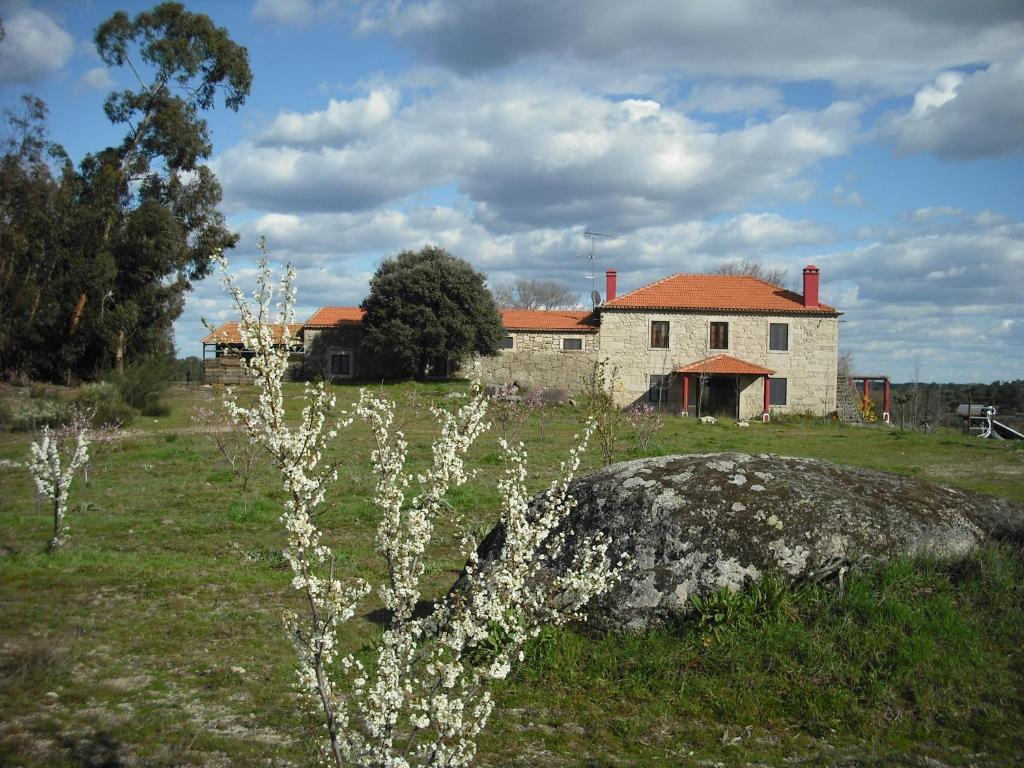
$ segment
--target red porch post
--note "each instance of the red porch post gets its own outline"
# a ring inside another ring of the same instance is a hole
[[[883,397],[883,423],[891,423],[890,408],[890,381],[887,376],[884,380]]]
[[[763,408],[762,421],[766,423],[770,421],[770,375],[765,375],[764,378],[763,403]]]
[[[870,399],[870,390],[871,380],[867,378],[863,379],[863,397],[866,399]]]
[[[682,374],[682,399],[681,416],[688,416],[689,388],[689,375],[685,374]]]

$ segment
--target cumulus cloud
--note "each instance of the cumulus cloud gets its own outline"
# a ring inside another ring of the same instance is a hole
[[[916,87],[938,70],[970,62],[999,60],[1018,53],[1024,32],[1024,8],[1019,3],[991,0],[968,4],[954,0],[914,3],[892,3],[875,0],[829,0],[811,4],[790,0],[743,0],[715,5],[659,0],[625,3],[615,0],[591,0],[582,13],[579,4],[546,0],[483,0],[471,4],[454,0],[384,0],[366,5],[359,28],[365,31],[385,31],[411,46],[424,58],[464,73],[499,68],[534,56],[581,60],[614,69],[627,61],[632,68],[653,68],[722,77],[748,77],[789,81],[826,79],[845,85],[868,85],[898,90]]]
[[[114,85],[114,81],[107,67],[103,66],[100,66],[89,69],[80,79],[82,83],[92,88],[99,90],[110,90]]]
[[[754,112],[762,111],[777,112],[782,109],[782,93],[776,88],[760,85],[736,85],[724,83],[694,86],[684,105],[690,109],[711,113]]]
[[[257,0],[252,10],[253,17],[262,21],[292,25],[301,25],[309,22],[314,17],[314,6],[311,0]]]
[[[1024,57],[1010,63],[994,65],[970,74],[954,71],[941,73],[933,83],[918,90],[912,107],[907,112],[890,114],[883,122],[883,132],[895,139],[897,150],[902,153],[929,152],[948,160],[969,160],[1024,152]]]
[[[1021,321],[1020,297],[1024,294],[1024,224],[1010,220],[980,224],[977,216],[948,214],[939,219],[918,220],[901,230],[895,228],[884,237],[850,250],[830,254],[821,259],[823,291],[844,292],[855,286],[854,303],[838,305],[846,312],[841,332],[841,345],[859,358],[877,364],[898,378],[909,379],[916,361],[920,361],[924,380],[961,381],[1024,376],[1024,334],[1014,333]],[[998,359],[998,372],[990,367]]]
[[[340,147],[359,139],[368,138],[372,132],[388,123],[392,118],[399,96],[395,89],[384,87],[371,90],[366,98],[343,101],[331,99],[326,109],[305,114],[289,112],[279,114],[257,141],[260,145],[320,145]]]
[[[399,109],[400,96],[392,91],[375,91],[365,98],[331,102],[325,111],[280,116],[256,142],[240,145],[223,154],[216,167],[230,205],[289,212],[365,210],[441,185],[454,185],[476,205],[477,220],[494,230],[571,225],[593,221],[623,230],[728,212],[757,200],[799,199],[811,193],[806,173],[824,159],[845,153],[859,128],[859,106],[841,101],[819,111],[795,110],[727,130],[691,118],[681,110],[651,99],[618,99],[527,79],[501,81],[460,80],[412,99]]]
[[[72,37],[48,14],[26,7],[15,6],[9,13],[6,7],[0,9],[4,11],[2,20],[6,35],[0,43],[0,83],[31,83],[59,71],[71,56],[74,46]]]

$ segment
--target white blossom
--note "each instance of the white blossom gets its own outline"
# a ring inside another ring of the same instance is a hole
[[[89,442],[85,428],[79,429],[75,434],[74,447],[66,458],[62,456],[62,439],[50,430],[49,426],[44,426],[40,440],[31,444],[28,466],[36,487],[37,494],[51,500],[54,514],[54,531],[46,549],[51,552],[62,546],[68,540],[69,532],[66,520],[68,494],[76,470],[88,462],[88,448]]]
[[[545,564],[566,559],[566,532],[559,527],[576,503],[568,489],[593,428],[591,424],[539,504],[530,506],[526,489],[526,454],[522,447],[499,441],[507,467],[500,485],[505,546],[494,561],[479,562],[474,538],[465,530],[461,535],[467,566],[460,586],[436,603],[430,616],[416,617],[425,557],[438,517],[451,511],[444,496],[471,476],[463,461],[469,448],[486,430],[487,399],[477,384],[467,403],[454,411],[431,409],[441,431],[432,446],[430,467],[415,475],[406,468],[408,443],[395,422],[395,405],[363,389],[350,417],[328,424],[335,401],[322,381],[306,385],[304,407],[298,426],[286,424],[281,382],[288,363],[289,330],[295,298],[294,271],[288,267],[277,291],[279,313],[269,318],[274,292],[266,259],[262,259],[252,304],[233,283],[221,256],[222,282],[235,298],[242,344],[255,354],[242,365],[259,391],[255,404],[244,408],[230,389],[225,398],[233,417],[267,450],[281,474],[287,500],[281,520],[287,534],[285,556],[293,572],[292,584],[308,609],[303,617],[288,611],[284,620],[298,651],[297,685],[325,724],[324,757],[338,765],[402,768],[409,766],[466,766],[474,760],[476,739],[494,709],[487,682],[506,677],[522,655],[522,645],[544,625],[580,618],[586,602],[614,582],[620,565],[608,562],[608,541],[600,535],[578,542],[564,575],[554,577]],[[324,542],[316,515],[337,472],[321,462],[325,443],[358,417],[369,425],[374,441],[371,459],[377,480],[373,501],[381,516],[375,543],[388,575],[376,590],[391,619],[378,644],[376,665],[368,669],[352,655],[339,655],[338,627],[354,616],[359,602],[372,589],[363,579],[335,577],[332,549]],[[270,323],[280,324],[283,344],[274,345]]]

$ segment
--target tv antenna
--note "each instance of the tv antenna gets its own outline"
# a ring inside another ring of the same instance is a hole
[[[589,256],[584,256],[590,260],[590,271],[589,276],[592,282],[592,291],[591,295],[593,300],[596,293],[595,249],[595,242],[597,238],[612,238],[616,236],[612,235],[586,230],[585,230],[584,237],[589,238],[591,243]]]

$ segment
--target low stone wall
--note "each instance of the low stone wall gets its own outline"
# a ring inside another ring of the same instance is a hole
[[[241,358],[237,356],[226,355],[221,357],[209,358],[203,361],[203,383],[212,384],[234,385],[251,383],[251,377],[241,369]],[[284,381],[300,381],[304,379],[304,355],[300,353],[292,353],[289,360],[290,364],[284,375]]]
[[[496,357],[476,357],[469,374],[476,373],[485,386],[515,383],[528,388],[540,388],[563,387],[573,392],[580,391],[582,379],[592,371],[594,356],[589,352],[535,351],[505,350]]]

